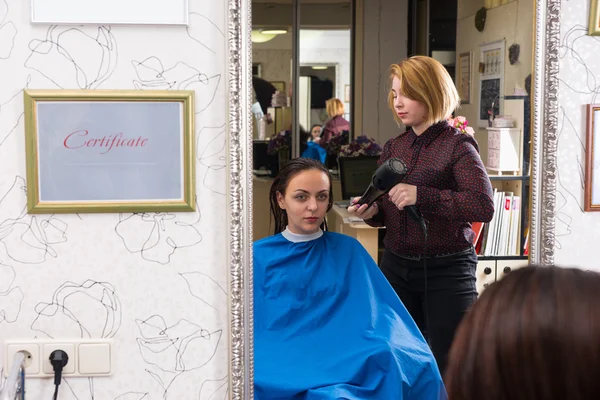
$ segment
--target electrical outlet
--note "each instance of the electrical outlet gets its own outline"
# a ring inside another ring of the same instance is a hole
[[[25,372],[27,376],[40,374],[40,348],[38,343],[28,343],[5,343],[5,349],[4,353],[5,357],[4,363],[4,370],[7,377],[12,364],[14,356],[20,351],[24,351],[26,355],[25,360]]]
[[[45,378],[54,376],[53,368],[49,360],[51,353],[56,350],[64,350],[68,356],[68,363],[63,367],[62,376],[77,377],[107,376],[112,375],[114,366],[114,354],[113,339],[23,339],[4,341],[5,352],[4,370],[7,377],[10,372],[14,355],[20,351],[26,352],[25,371],[28,378]]]
[[[43,373],[54,375],[53,367],[50,361],[50,356],[53,351],[58,350],[63,350],[67,354],[68,358],[67,364],[63,367],[62,374],[67,375],[73,374],[76,372],[75,365],[76,361],[75,350],[75,346],[71,343],[67,343],[63,342],[51,343],[44,343],[41,348],[42,358],[42,369]]]

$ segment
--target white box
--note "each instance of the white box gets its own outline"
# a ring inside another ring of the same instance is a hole
[[[503,172],[512,172],[515,174],[521,174],[522,170],[523,147],[521,129],[519,128],[493,128],[487,127],[488,137],[488,155],[486,165],[487,170],[495,171],[501,174]]]

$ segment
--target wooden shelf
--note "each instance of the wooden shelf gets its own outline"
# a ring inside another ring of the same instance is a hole
[[[502,260],[527,260],[529,256],[484,256],[478,255],[478,261],[495,260],[493,261]]]
[[[530,180],[530,176],[526,175],[492,175],[488,174],[489,177],[491,181],[496,181],[494,180],[502,181],[511,180],[524,181],[528,181]]]
[[[520,209],[517,251],[509,251],[508,254],[517,252],[522,255],[482,256],[478,255],[478,261],[513,261],[517,262],[528,260],[528,256],[523,256],[528,225],[530,175],[529,174],[529,143],[529,101],[527,97],[513,96],[505,96],[504,101],[504,113],[515,118],[516,127],[510,128],[503,128],[487,127],[488,139],[488,160],[485,164],[489,178],[494,188],[501,192],[513,192],[514,196],[520,196]],[[496,151],[496,158],[492,157],[494,162],[490,163],[490,150]],[[508,253],[504,251],[497,251],[501,254]],[[488,166],[493,164],[494,168]],[[511,232],[509,236],[516,233]]]

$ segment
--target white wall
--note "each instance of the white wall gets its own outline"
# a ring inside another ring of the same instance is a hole
[[[406,58],[407,52],[407,18],[408,4],[407,0],[365,0],[363,21],[364,31],[363,54],[363,93],[362,130],[356,134],[363,133],[374,138],[382,145],[391,138],[396,136],[405,130],[397,125],[387,104],[388,88],[388,70],[390,65]]]
[[[228,359],[227,271],[226,186],[226,36],[226,2],[203,0],[190,2],[190,27],[31,26],[29,22],[29,2],[21,0],[0,0],[0,339],[32,338],[113,337],[116,344],[116,375],[108,378],[79,379],[66,377],[60,390],[60,400],[212,399],[225,397],[227,391]],[[25,211],[26,202],[23,103],[23,88],[40,89],[192,89],[196,91],[197,174],[198,212],[171,214],[28,215]],[[27,381],[27,399],[51,398],[53,391],[52,379]]]
[[[458,63],[458,57],[461,53],[472,52],[473,60],[473,68],[471,85],[470,104],[463,104],[456,114],[465,116],[476,132],[476,138],[480,145],[482,160],[487,160],[487,130],[477,127],[479,104],[479,87],[480,81],[477,67],[480,61],[480,45],[498,40],[505,39],[505,67],[503,95],[512,95],[516,87],[525,89],[525,79],[532,71],[533,19],[533,0],[515,0],[500,6],[487,10],[486,22],[483,32],[479,32],[475,27],[474,22],[475,14],[484,4],[484,0],[458,0],[457,29],[457,41],[456,54]],[[514,43],[518,43],[520,47],[520,54],[519,61],[511,66],[508,57],[508,48]]]
[[[559,265],[576,266],[600,271],[597,248],[600,241],[600,212],[583,213],[584,193],[584,179],[586,128],[585,104],[598,104],[598,94],[600,90],[600,38],[587,35],[588,19],[590,4],[589,0],[571,0],[561,2],[560,65],[558,148],[558,165],[556,203],[556,220],[555,264]]]

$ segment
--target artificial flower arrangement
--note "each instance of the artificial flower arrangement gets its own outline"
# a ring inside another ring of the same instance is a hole
[[[340,156],[345,157],[372,156],[377,156],[381,154],[382,150],[381,146],[376,143],[375,139],[370,138],[363,134],[359,136],[355,139],[349,144],[341,146]]]
[[[451,117],[447,119],[448,123],[452,126],[456,128],[462,133],[469,134],[469,135],[474,136],[475,131],[472,127],[468,126],[468,122],[466,118],[463,116],[458,116],[454,118]]]
[[[284,130],[272,136],[268,144],[267,149],[267,153],[270,155],[278,154],[281,151],[290,149],[291,143],[291,130]]]
[[[342,146],[349,144],[349,131],[344,130],[341,133],[333,135],[327,143],[326,142],[325,148],[328,154],[329,155],[335,158],[338,156],[341,150]]]

